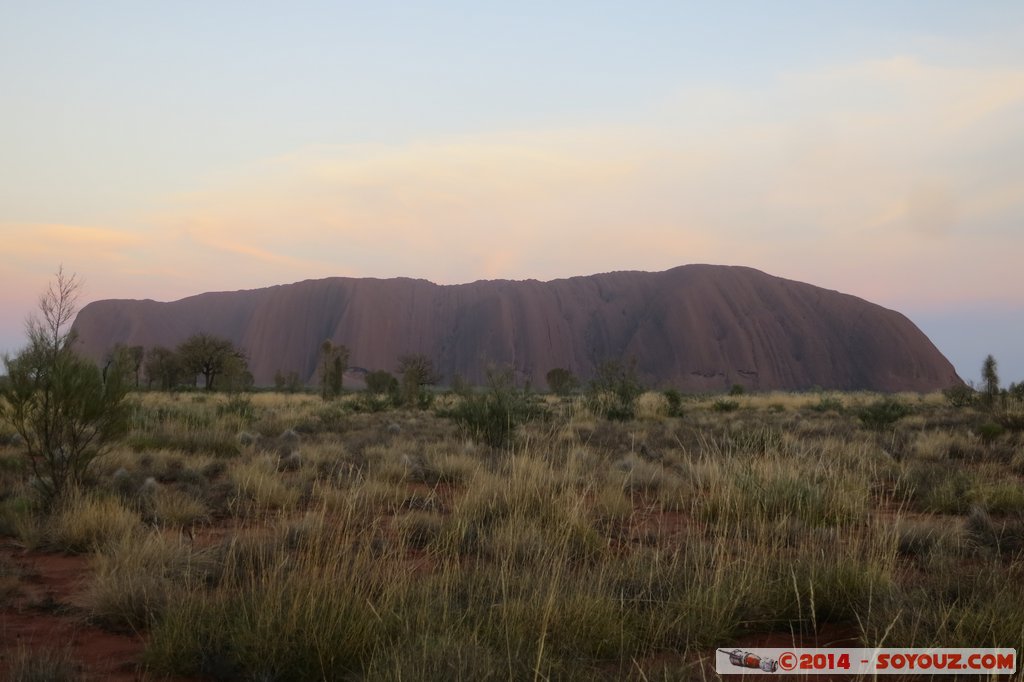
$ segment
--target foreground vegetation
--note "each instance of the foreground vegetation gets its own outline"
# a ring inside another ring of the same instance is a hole
[[[329,403],[305,394],[131,394],[126,440],[96,458],[81,486],[49,514],[41,513],[16,435],[0,432],[0,533],[29,548],[89,554],[93,570],[83,594],[84,616],[110,629],[146,633],[145,665],[151,672],[258,680],[551,678],[688,679],[706,674],[714,648],[752,642],[770,634],[793,642],[836,631],[863,645],[1024,647],[1024,448],[1019,432],[999,424],[980,406],[953,407],[943,395],[888,398],[856,394],[779,394],[692,398],[646,393],[637,400],[632,420],[608,421],[583,397],[545,398],[514,393],[516,419],[494,439],[471,416],[490,414],[473,394],[437,396],[430,410],[395,409],[354,394]]]

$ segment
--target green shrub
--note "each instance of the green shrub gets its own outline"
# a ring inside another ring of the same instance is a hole
[[[977,427],[977,432],[983,443],[991,444],[1006,432],[1003,426],[994,422],[986,422]]]
[[[672,417],[677,417],[682,416],[682,396],[678,390],[674,389],[667,389],[663,393],[668,405],[668,415]]]
[[[719,399],[714,401],[711,407],[715,412],[730,412],[738,410],[740,406],[739,401],[724,399]]]
[[[610,420],[626,421],[634,418],[637,400],[644,390],[636,375],[635,362],[625,363],[614,359],[600,364],[590,386],[590,404],[596,413]]]
[[[892,425],[912,412],[911,408],[893,397],[885,397],[862,408],[858,411],[858,417],[864,426],[873,430],[881,430]]]
[[[957,408],[968,407],[974,404],[977,400],[977,392],[970,387],[964,384],[959,384],[943,390],[943,394],[948,403],[952,406]]]
[[[530,392],[515,387],[511,370],[488,372],[488,386],[483,393],[468,395],[448,414],[473,437],[482,441],[493,447],[501,447],[507,444],[514,430],[520,425],[541,415],[542,411]]]
[[[818,402],[810,405],[810,409],[816,412],[822,413],[827,412],[843,412],[843,402],[834,396],[821,396]]]

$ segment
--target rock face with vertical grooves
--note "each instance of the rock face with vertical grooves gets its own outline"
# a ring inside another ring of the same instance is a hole
[[[447,382],[457,374],[478,384],[489,366],[514,368],[518,376],[542,388],[549,369],[564,366],[586,380],[600,362],[609,359],[635,360],[638,374],[649,385],[693,391],[720,390],[738,383],[751,390],[824,388],[848,390],[929,391],[962,383],[951,364],[913,323],[901,314],[852,296],[773,276],[747,267],[688,265],[661,272],[616,272],[544,282],[495,280],[444,286],[413,279],[328,278],[247,291],[207,293],[172,302],[145,300],[104,300],[85,305],[74,322],[82,352],[98,359],[114,344],[173,347],[190,335],[201,331],[228,338],[246,350],[257,385],[270,384],[276,371],[293,371],[312,381],[319,347],[326,338],[349,347],[351,368],[395,370],[399,355],[420,352],[431,358]]]

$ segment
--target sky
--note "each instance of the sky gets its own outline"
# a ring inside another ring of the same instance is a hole
[[[24,344],[24,322],[59,265],[85,281],[81,303],[106,298],[173,300],[206,291],[247,289],[329,276],[418,277],[445,284],[495,278],[543,280],[617,270],[661,270],[691,262],[741,265],[855,295],[904,313],[926,333],[966,379],[977,381],[985,354],[995,355],[1004,382],[1024,380],[1024,289],[1019,278],[1024,232],[1024,2],[757,2],[346,2],[61,2],[0,0],[0,352]]]

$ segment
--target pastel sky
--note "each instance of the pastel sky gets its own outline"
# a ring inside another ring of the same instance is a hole
[[[83,302],[103,298],[174,299],[206,291],[251,288],[329,276],[420,277],[446,284],[486,278],[547,279],[614,270],[658,270],[693,262],[745,265],[865,298],[904,313],[926,331],[966,379],[977,380],[984,355],[995,354],[1005,382],[1024,380],[1024,2],[994,2],[581,2],[135,2],[0,2],[0,352],[22,346],[24,321],[58,265],[83,276]]]

